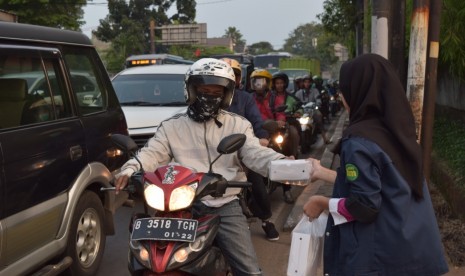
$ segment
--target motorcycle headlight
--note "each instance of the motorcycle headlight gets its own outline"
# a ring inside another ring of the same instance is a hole
[[[335,99],[334,95],[333,97],[332,95],[330,98],[331,101],[334,101]]]
[[[164,211],[165,207],[164,200],[164,194],[163,190],[155,185],[151,184],[145,187],[144,192],[144,196],[146,201],[148,205],[157,210]]]
[[[171,194],[169,205],[169,209],[172,211],[186,208],[187,207],[191,204],[195,196],[197,187],[198,186],[197,181],[196,183],[189,185],[179,187],[173,190]]]
[[[278,144],[280,144],[284,141],[284,137],[280,134],[275,138],[275,142]]]
[[[306,116],[299,118],[299,120],[300,124],[304,125],[308,124],[309,120],[309,117],[307,116]]]

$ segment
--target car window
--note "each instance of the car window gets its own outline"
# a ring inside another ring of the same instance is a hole
[[[140,74],[136,75],[120,75],[114,78],[112,82],[118,98],[122,106],[123,105],[186,105],[184,97],[184,74]]]
[[[64,58],[70,70],[70,80],[81,114],[88,114],[101,111],[106,109],[106,92],[104,89],[104,85],[101,76],[97,73],[98,71],[91,49],[85,50],[80,49],[80,50],[69,49],[67,52],[65,48]]]
[[[64,81],[60,74],[56,77],[58,72],[60,72],[60,65],[57,58],[53,58],[41,57],[37,51],[23,52],[19,54],[16,49],[11,51],[4,49],[0,54],[0,127],[3,128],[15,127],[51,121],[71,116],[71,111],[70,104],[67,97]]]

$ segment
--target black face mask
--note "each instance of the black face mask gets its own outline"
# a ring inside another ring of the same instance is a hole
[[[216,118],[217,117],[220,105],[224,98],[210,95],[202,94],[197,96],[196,101],[188,107],[188,116],[195,121],[202,122],[207,121],[212,118]]]

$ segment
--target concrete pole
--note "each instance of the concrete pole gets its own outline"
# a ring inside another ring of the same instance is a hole
[[[423,154],[423,165],[425,177],[428,183],[430,183],[431,165],[432,140],[435,108],[437,84],[437,70],[439,51],[440,22],[442,5],[442,0],[431,0],[430,7],[430,15],[428,41],[429,39],[428,57],[426,67],[426,79],[425,94],[421,135],[421,143]]]
[[[407,77],[407,97],[410,102],[415,120],[417,138],[419,142],[421,139],[421,131],[425,81],[426,63],[427,49],[428,45],[427,41],[428,33],[429,11],[429,0],[414,0],[414,4],[411,23],[409,58],[408,72]]]
[[[384,57],[389,60],[389,23],[390,5],[390,1],[382,0],[373,0],[372,7],[372,12],[371,47],[371,51]]]
[[[155,54],[155,20],[151,19],[150,22],[150,37],[151,53],[154,54]]]

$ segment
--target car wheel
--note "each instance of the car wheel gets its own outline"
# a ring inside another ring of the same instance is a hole
[[[104,219],[104,212],[102,204],[100,200],[96,194],[87,190],[82,195],[73,214],[67,248],[67,255],[73,259],[73,263],[69,269],[67,275],[95,275],[101,262],[105,246]]]

